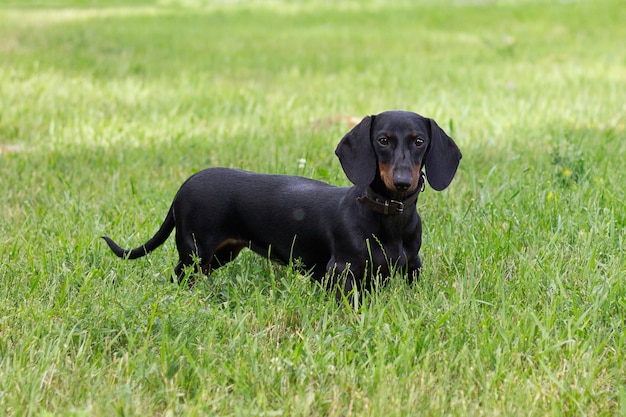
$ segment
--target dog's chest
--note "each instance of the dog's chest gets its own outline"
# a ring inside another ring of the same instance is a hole
[[[398,223],[383,224],[377,233],[373,233],[367,242],[368,254],[372,262],[376,265],[395,265],[402,267],[406,265],[409,258],[416,256],[420,246],[421,236],[419,225],[419,219],[417,215],[406,222]]]
[[[397,240],[385,242],[375,238],[372,238],[367,242],[368,258],[370,258],[374,265],[379,266],[386,266],[387,264],[400,266],[404,266],[406,265],[410,248],[406,247],[401,241]]]

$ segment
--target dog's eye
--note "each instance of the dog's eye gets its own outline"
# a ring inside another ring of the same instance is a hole
[[[386,137],[382,137],[378,139],[378,143],[381,145],[386,146],[389,144],[389,139]]]
[[[417,147],[421,147],[423,145],[424,141],[424,140],[420,138],[416,138],[415,140],[415,144]]]

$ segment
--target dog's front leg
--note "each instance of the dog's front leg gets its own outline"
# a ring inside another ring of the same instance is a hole
[[[407,283],[412,284],[418,280],[422,266],[421,260],[419,256],[420,255],[416,255],[409,259],[407,265]]]
[[[361,296],[360,291],[361,291],[360,284],[363,277],[363,271],[354,265],[348,262],[340,262],[330,261],[327,267],[327,277],[329,285],[329,289],[335,290],[335,296],[338,303],[343,304],[346,300],[352,308],[357,308],[357,302]]]

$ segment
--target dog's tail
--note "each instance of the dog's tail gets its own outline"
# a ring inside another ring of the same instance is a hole
[[[165,242],[170,235],[175,226],[175,222],[173,208],[171,207],[167,215],[160,228],[153,237],[144,244],[131,250],[121,248],[120,246],[107,236],[102,236],[110,248],[118,257],[126,259],[135,259],[146,255],[154,250]]]

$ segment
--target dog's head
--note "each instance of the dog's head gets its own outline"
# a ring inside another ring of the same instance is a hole
[[[342,138],[335,151],[349,180],[357,186],[366,186],[372,184],[375,180],[380,179],[388,191],[394,194],[410,193],[418,188],[421,168],[425,167],[429,184],[434,189],[440,191],[447,187],[454,177],[462,155],[454,141],[439,127],[435,121],[407,111],[388,111],[372,116],[367,116]]]

